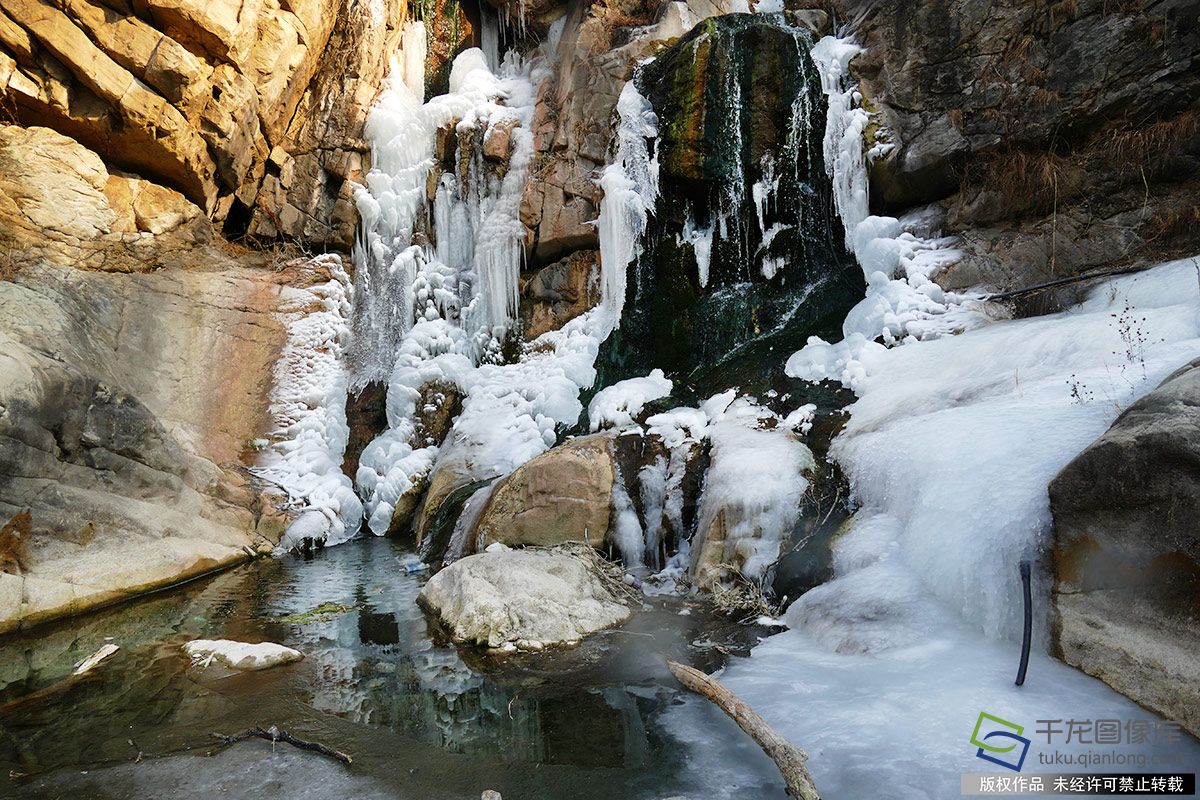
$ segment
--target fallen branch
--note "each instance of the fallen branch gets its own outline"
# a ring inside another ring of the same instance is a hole
[[[1050,288],[1081,282],[1135,273],[1147,270],[1147,265],[1142,265],[1088,273],[1059,279],[1027,287],[1010,290],[989,295],[981,299],[987,301],[997,301],[1006,300]]]
[[[252,738],[261,738],[273,742],[284,742],[300,749],[311,751],[333,758],[347,765],[352,764],[352,756],[316,742],[312,742],[298,738],[272,725],[267,730],[257,726],[237,735],[228,736],[217,733],[210,734],[220,740],[222,745],[227,746]]]
[[[806,754],[777,733],[765,720],[736,695],[712,677],[696,669],[668,660],[667,664],[673,675],[688,689],[705,697],[713,702],[742,728],[775,763],[784,778],[788,794],[801,800],[819,800],[819,795],[812,779],[805,766]]]

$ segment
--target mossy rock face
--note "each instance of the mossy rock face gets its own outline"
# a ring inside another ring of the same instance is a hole
[[[804,89],[805,81],[813,71],[808,53],[811,40],[808,33],[760,15],[734,14],[707,19],[643,69],[642,82],[662,123],[659,140],[660,167],[663,173],[679,179],[704,182],[739,180],[745,161],[758,163],[767,153],[778,153],[784,145],[793,101]]]
[[[861,273],[843,247],[843,228],[833,208],[831,186],[823,158],[826,101],[810,51],[814,40],[807,29],[788,26],[782,16],[733,14],[706,20],[640,70],[634,80],[657,114],[660,196],[646,234],[641,257],[629,266],[627,298],[620,328],[601,348],[599,386],[660,367],[689,385],[715,387],[729,368],[744,374],[745,355],[752,355],[754,373],[779,372],[788,354],[813,334],[828,336],[862,293]]]

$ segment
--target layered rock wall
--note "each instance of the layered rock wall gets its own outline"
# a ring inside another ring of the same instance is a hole
[[[348,180],[358,176],[367,151],[360,135],[365,115],[387,71],[407,8],[403,0],[281,3],[277,0],[194,2],[190,0],[53,0],[13,0],[0,11],[0,87],[9,121],[52,128],[81,142],[100,156],[107,165],[180,192],[231,235],[299,240],[307,245],[350,249],[357,221]]]

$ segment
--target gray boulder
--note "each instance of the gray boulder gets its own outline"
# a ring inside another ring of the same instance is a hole
[[[609,588],[599,571],[599,558],[584,546],[575,553],[562,549],[493,550],[457,560],[431,578],[418,597],[421,604],[445,622],[455,640],[505,650],[539,650],[550,644],[575,644],[586,635],[625,621],[631,615],[630,607]]]
[[[1053,559],[1055,577],[1056,647],[1063,660],[1099,678],[1141,704],[1177,721],[1194,734],[1200,734],[1200,527],[1200,362],[1198,358],[1166,379],[1158,388],[1128,408],[1103,435],[1068,465],[1049,486],[1054,523]]]

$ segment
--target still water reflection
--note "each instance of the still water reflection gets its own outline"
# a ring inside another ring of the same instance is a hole
[[[665,706],[682,701],[664,667],[664,656],[713,669],[728,650],[744,650],[753,632],[719,623],[697,609],[681,616],[679,602],[660,602],[634,616],[623,628],[593,636],[580,648],[494,661],[474,651],[457,651],[428,623],[415,601],[424,577],[404,574],[401,550],[389,540],[371,539],[329,549],[310,558],[266,559],[170,592],[0,642],[0,796],[190,797],[208,793],[247,798],[268,789],[299,797],[476,797],[487,787],[523,798],[704,796],[692,783],[679,744],[655,723]],[[304,661],[254,674],[190,667],[178,648],[193,637],[280,641],[305,653]],[[356,762],[349,768],[259,741],[218,752],[210,735],[270,724],[350,753]],[[109,640],[122,649],[86,680],[64,688],[59,684],[79,661]],[[705,735],[741,739],[733,724],[715,716]]]

